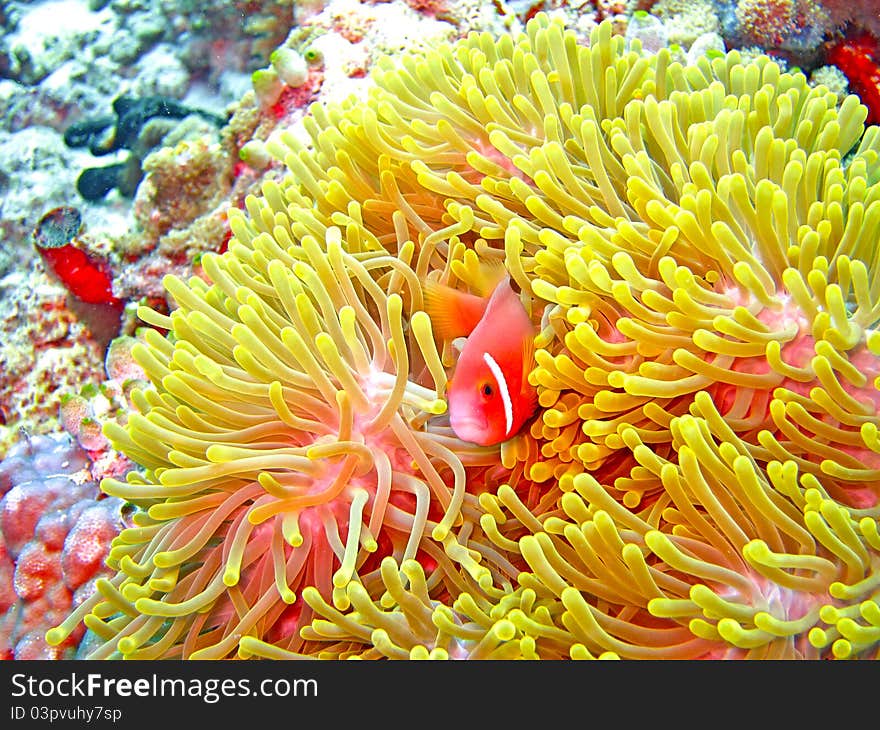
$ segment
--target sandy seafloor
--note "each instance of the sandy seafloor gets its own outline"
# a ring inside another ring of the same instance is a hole
[[[844,42],[849,34],[880,32],[880,14],[867,2],[799,3],[815,11],[810,25],[792,26],[774,21],[773,10],[786,4],[722,0],[492,2],[449,0],[291,2],[286,0],[207,4],[154,0],[16,0],[0,3],[0,368],[0,506],[0,659],[76,657],[76,646],[48,647],[42,634],[93,590],[95,578],[108,573],[101,564],[111,539],[128,520],[130,509],[120,500],[99,495],[101,478],[121,475],[134,465],[111,448],[101,429],[108,422],[124,418],[129,390],[142,374],[128,353],[139,325],[135,312],[137,305],[167,306],[161,280],[165,274],[189,275],[202,252],[223,250],[229,235],[224,212],[258,189],[263,177],[282,174],[278,164],[267,160],[259,142],[280,126],[298,130],[308,105],[364,93],[377,60],[460,38],[471,31],[517,32],[538,9],[563,18],[584,43],[598,21],[611,17],[616,32],[640,38],[647,49],[673,44],[684,57],[739,48],[751,53],[770,52],[783,66],[796,66],[843,97],[849,90],[845,74],[824,62],[827,44]],[[75,208],[83,223],[74,243],[112,282],[104,301],[84,302],[58,278],[33,242],[44,215],[61,206]],[[138,103],[149,98],[174,100],[192,113],[122,120],[111,104],[121,96]],[[264,77],[271,52],[282,45],[308,57],[295,82],[277,88]],[[83,170],[113,165],[120,179],[89,201],[77,189]],[[95,121],[91,143],[97,148],[126,145],[102,154],[64,143],[66,130]]]

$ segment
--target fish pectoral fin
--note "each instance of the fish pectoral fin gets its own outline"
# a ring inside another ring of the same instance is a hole
[[[451,340],[469,335],[483,316],[487,302],[483,299],[432,280],[427,280],[423,286],[425,309],[431,320],[433,332],[442,340]]]
[[[530,417],[534,414],[538,407],[538,396],[536,388],[526,383],[523,388],[523,391],[521,395],[523,406],[523,413],[526,414],[526,418]]]
[[[522,354],[521,356],[522,368],[521,382],[523,383],[523,390],[528,384],[528,377],[531,372],[536,366],[534,337],[525,337],[523,341]]]
[[[529,375],[536,365],[534,353],[535,349],[534,340],[531,336],[524,339],[522,355],[521,397],[524,407],[524,411],[530,415],[537,409],[538,401],[537,388],[529,383],[528,378]]]

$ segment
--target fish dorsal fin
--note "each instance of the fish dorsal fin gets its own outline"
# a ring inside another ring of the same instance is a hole
[[[463,259],[451,262],[451,270],[459,279],[467,283],[468,287],[477,294],[483,297],[489,297],[508,273],[502,259],[488,259],[480,260],[475,251],[469,249],[464,252]]]
[[[432,280],[424,282],[423,290],[425,301],[425,308],[431,319],[433,331],[441,340],[450,340],[470,334],[483,316],[487,303],[486,299],[455,289]]]

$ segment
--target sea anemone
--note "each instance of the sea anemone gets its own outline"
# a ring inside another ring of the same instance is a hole
[[[267,146],[293,173],[248,202],[249,218],[235,215],[229,252],[205,260],[206,282],[168,282],[179,309],[166,319],[144,311],[143,318],[174,333],[168,340],[149,332],[138,355],[156,390],[143,392],[128,427],[108,436],[147,471],[104,487],[143,506],[142,527],[123,533],[110,558],[121,570],[85,619],[107,642],[97,655],[164,656],[318,656],[523,658],[877,657],[880,644],[880,437],[878,433],[880,318],[880,136],[855,96],[842,100],[761,56],[747,63],[735,52],[683,67],[664,49],[649,57],[601,24],[586,48],[558,22],[539,14],[518,37],[480,34],[379,69],[369,99],[310,110],[307,145],[285,132]],[[455,440],[440,413],[452,343],[434,343],[419,286],[427,277],[470,288],[485,260],[503,261],[540,330],[531,380],[539,389],[539,413],[524,431],[498,448],[480,448]],[[303,500],[321,492],[321,507]]]
[[[485,471],[498,458],[449,450],[454,439],[447,425],[426,433],[425,420],[446,410],[438,395],[446,382],[415,276],[405,263],[413,244],[401,241],[401,255],[392,257],[330,227],[321,242],[307,234],[294,246],[276,216],[274,237],[239,218],[232,219],[236,235],[227,254],[202,257],[206,280],[167,278],[165,285],[178,306],[170,317],[143,308],[142,319],[173,334],[166,338],[149,329],[132,353],[155,387],[136,394],[127,427],[106,427],[112,443],[146,468],[129,474],[126,482],[104,479],[102,490],[140,506],[135,528],[125,530],[114,544],[108,562],[119,571],[115,579],[100,581],[97,595],[49,635],[56,642],[81,619],[105,642],[92,656],[223,658],[235,654],[244,635],[266,650],[302,651],[298,628],[311,616],[296,595],[304,585],[346,607],[344,588],[355,576],[368,588],[377,583],[379,558],[442,560],[462,565],[473,585],[495,580],[471,544],[472,519],[466,519],[467,468]],[[284,192],[266,185],[267,200]]]

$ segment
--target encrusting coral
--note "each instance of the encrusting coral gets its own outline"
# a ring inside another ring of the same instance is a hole
[[[166,282],[178,308],[168,317],[143,310],[141,317],[172,334],[147,333],[135,355],[154,385],[138,395],[127,426],[107,433],[115,445],[146,469],[102,487],[141,506],[136,528],[120,533],[109,558],[118,573],[47,639],[58,643],[82,620],[103,640],[93,657],[138,657],[643,658],[877,658],[880,645],[880,438],[878,434],[880,271],[880,136],[855,96],[842,100],[761,56],[745,64],[735,51],[682,67],[665,49],[647,56],[600,24],[585,48],[558,23],[538,14],[519,37],[478,35],[377,70],[369,100],[311,109],[308,147],[286,132],[268,144],[292,174],[247,201],[248,215],[229,215],[234,235],[227,253],[203,259],[206,278]],[[503,261],[540,331],[531,381],[539,388],[539,411],[527,429],[499,447],[482,448],[456,441],[444,420],[442,395],[455,352],[447,341],[435,344],[420,292],[427,277],[474,289],[481,261]]]

